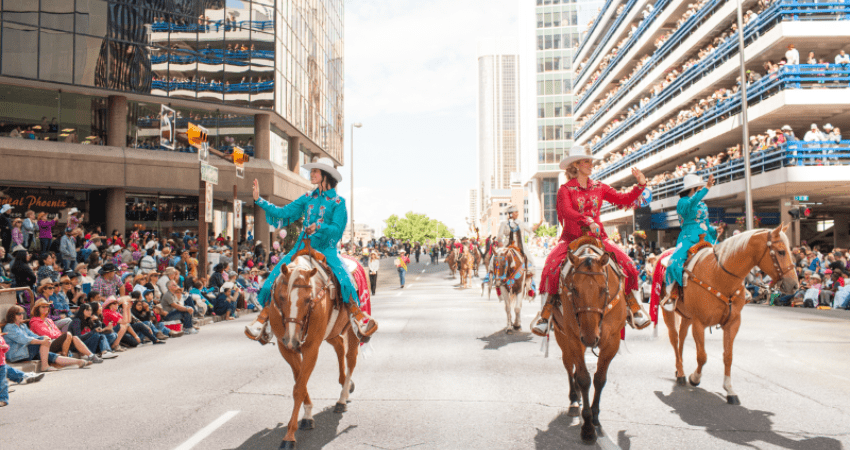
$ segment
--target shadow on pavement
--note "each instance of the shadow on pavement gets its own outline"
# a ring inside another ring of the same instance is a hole
[[[547,430],[542,430],[538,429],[534,441],[536,450],[548,450],[570,448],[593,448],[589,446],[583,445],[580,436],[580,428],[581,422],[579,417],[570,417],[565,410],[559,414],[556,418],[549,423]]]
[[[724,397],[711,393],[699,388],[689,389],[674,389],[668,396],[656,390],[655,395],[665,404],[673,409],[685,423],[695,427],[705,428],[709,435],[743,446],[754,447],[757,441],[788,449],[841,449],[843,445],[837,440],[825,437],[817,437],[807,438],[799,441],[788,438],[772,430],[772,422],[770,418],[774,413],[766,411],[751,410],[741,406],[728,405]]]
[[[296,431],[297,449],[321,449],[333,441],[339,436],[355,428],[357,425],[351,425],[340,431],[337,430],[344,415],[333,412],[333,405],[313,416],[316,424],[314,430],[302,430]],[[287,426],[281,423],[273,429],[266,429],[258,432],[234,450],[277,449],[287,432]]]
[[[533,334],[524,332],[515,332],[512,334],[507,334],[504,329],[502,329],[488,336],[478,338],[479,340],[487,343],[483,350],[490,350],[499,349],[509,344],[523,342],[531,342],[533,339]]]

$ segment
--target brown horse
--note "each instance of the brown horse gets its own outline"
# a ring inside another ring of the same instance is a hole
[[[444,261],[448,264],[452,278],[454,278],[456,274],[458,268],[458,264],[459,254],[456,248],[452,248]]]
[[[352,327],[350,315],[341,301],[330,270],[323,264],[324,258],[320,253],[311,251],[308,247],[297,253],[289,265],[281,267],[281,274],[275,281],[272,293],[272,300],[267,307],[269,311],[269,323],[278,341],[278,350],[292,368],[295,381],[293,389],[294,407],[281,448],[295,449],[295,433],[299,425],[298,419],[300,407],[304,405],[304,417],[300,424],[301,429],[312,429],[316,426],[312,416],[312,404],[307,389],[307,383],[316,364],[319,348],[323,341],[329,342],[336,351],[339,363],[339,381],[342,386],[342,392],[334,410],[335,414],[345,412],[349,394],[355,389],[351,376],[357,361],[359,341]]]
[[[609,364],[617,353],[620,345],[620,332],[625,325],[627,312],[623,286],[624,278],[620,269],[613,264],[614,258],[604,251],[604,244],[593,238],[585,237],[574,241],[559,279],[559,293],[560,305],[552,311],[554,333],[563,355],[563,363],[568,373],[570,389],[569,397],[571,402],[568,415],[578,417],[580,401],[578,391],[580,389],[583,402],[581,410],[582,419],[581,438],[586,443],[594,443],[603,432],[599,421],[600,401],[601,393],[606,383]],[[594,395],[592,405],[589,399],[591,379],[584,357],[587,347],[599,349],[599,353],[596,372],[593,377]]]
[[[473,269],[472,268],[473,263],[474,259],[473,255],[467,251],[464,251],[461,255],[458,261],[457,267],[460,275],[460,288],[466,288],[470,287],[470,281]]]
[[[705,250],[694,255],[697,259],[690,273],[685,268],[689,279],[683,291],[685,300],[676,301],[675,312],[662,310],[670,341],[676,355],[676,375],[678,385],[685,385],[682,353],[688,329],[693,324],[693,335],[697,350],[697,369],[687,378],[692,386],[700,385],[703,367],[707,360],[704,333],[705,328],[717,325],[723,329],[723,335],[725,376],[723,386],[727,393],[727,403],[739,406],[740,400],[732,388],[731,373],[734,340],[741,324],[741,311],[746,303],[744,279],[756,265],[771,277],[773,285],[779,284],[780,289],[787,294],[795,292],[799,285],[791,254],[789,241],[785,233],[788,225],[781,225],[773,230],[752,230],[729,238],[714,247],[713,251]],[[666,270],[660,260],[656,265],[656,270]],[[677,318],[681,322],[676,326]]]
[[[478,278],[479,274],[479,268],[482,262],[481,250],[478,244],[476,243],[472,251],[473,257],[473,264],[474,277]]]

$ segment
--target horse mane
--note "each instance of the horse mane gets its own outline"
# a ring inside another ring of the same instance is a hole
[[[757,234],[762,232],[771,233],[773,230],[760,228],[742,232],[723,241],[715,247],[718,253],[718,256],[724,264],[732,255],[736,255],[745,250],[751,239]],[[784,232],[780,232],[780,236],[786,246],[790,250],[791,247],[789,239]]]
[[[287,266],[290,275],[287,280],[288,286],[288,292],[291,292],[295,281],[298,277],[300,270],[308,271],[314,268],[318,269],[317,273],[321,277],[323,282],[327,282],[329,275],[324,270],[319,261],[309,255],[298,255]],[[278,277],[282,277],[285,274],[281,273]]]

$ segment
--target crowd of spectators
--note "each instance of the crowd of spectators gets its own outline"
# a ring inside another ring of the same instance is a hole
[[[822,252],[820,246],[816,245],[811,247],[805,245],[793,248],[792,252],[798,277],[800,281],[800,289],[794,293],[786,295],[773,294],[770,300],[774,306],[793,306],[826,309],[850,309],[850,257],[850,252],[846,249],[834,248],[830,251]],[[747,286],[755,296],[759,296],[759,290],[771,280],[763,271],[756,271],[754,281]]]

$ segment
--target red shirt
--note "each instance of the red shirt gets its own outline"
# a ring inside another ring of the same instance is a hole
[[[558,219],[563,227],[563,230],[560,241],[571,242],[582,235],[581,226],[589,226],[595,222],[600,226],[600,238],[605,239],[607,236],[600,220],[600,210],[604,201],[624,208],[631,206],[644,190],[645,186],[636,185],[630,192],[623,194],[618,192],[609,186],[596,180],[588,180],[586,188],[581,187],[576,178],[562,185],[558,191],[557,202]]]
[[[1,335],[0,337],[0,365],[4,365],[6,363],[5,358],[6,353],[10,348],[10,347],[5,341]]]
[[[51,339],[56,339],[60,337],[62,333],[51,319],[47,318],[34,317],[30,319],[29,326],[30,330],[40,336],[45,336]]]
[[[111,309],[106,309],[103,311],[104,323],[105,326],[113,325],[113,326],[117,325],[120,320],[124,319],[122,315],[116,311],[112,311]]]

